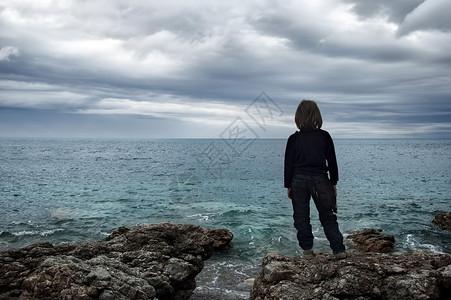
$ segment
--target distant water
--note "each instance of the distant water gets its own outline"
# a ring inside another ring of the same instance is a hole
[[[226,227],[234,233],[233,248],[226,253],[216,255],[207,261],[204,271],[199,275],[197,292],[219,294],[224,299],[248,298],[249,288],[242,282],[247,278],[256,276],[262,257],[269,252],[292,256],[300,255],[292,219],[292,208],[283,185],[283,161],[286,140],[238,140],[233,143],[221,139],[182,140],[22,139],[2,138],[0,144],[0,250],[21,247],[37,241],[49,241],[55,244],[103,239],[119,226],[157,222],[190,223],[213,228]],[[340,175],[338,206],[339,225],[345,235],[354,230],[367,227],[378,227],[395,236],[397,251],[425,250],[441,253],[451,253],[451,235],[436,228],[431,221],[438,212],[451,210],[451,140],[338,140],[335,143]],[[312,208],[312,221],[315,237],[315,249],[330,252],[315,210]]]

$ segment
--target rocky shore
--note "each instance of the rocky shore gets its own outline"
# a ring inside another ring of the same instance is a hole
[[[0,299],[175,299],[188,299],[196,286],[195,277],[203,269],[203,261],[209,258],[215,250],[228,248],[233,237],[232,233],[225,229],[208,229],[192,225],[177,225],[165,223],[155,225],[122,227],[115,231],[104,241],[97,241],[78,244],[64,244],[55,246],[50,243],[37,243],[24,248],[0,252]]]
[[[365,253],[357,251],[348,251],[348,258],[336,262],[331,254],[320,254],[312,260],[308,260],[301,258],[290,258],[273,254],[267,255],[263,260],[261,271],[255,281],[251,294],[250,300],[277,299],[295,300],[302,299],[357,299],[361,300],[372,299],[451,299],[451,255],[444,254],[438,255],[427,253],[396,254]]]
[[[187,224],[183,225],[162,223],[153,225],[140,225],[119,228],[104,240],[77,244],[53,245],[49,243],[37,243],[24,248],[0,252],[0,299],[193,299],[193,292],[196,286],[195,278],[204,267],[204,263],[214,252],[229,248],[233,235],[228,229],[210,229]],[[393,236],[382,233],[382,229],[367,228],[356,231],[347,237],[347,242],[352,244],[346,259],[336,261],[332,254],[318,253],[316,257],[310,260],[299,257],[287,257],[275,254],[268,254],[263,258],[260,272],[255,279],[248,279],[247,283],[254,282],[249,298],[253,300],[274,299],[437,299],[451,299],[451,255],[422,252],[406,253],[392,253],[395,241]],[[447,230],[451,219],[448,212],[437,216],[436,224]],[[204,299],[222,299],[210,295]]]
[[[420,251],[412,253],[394,253],[388,254],[394,247],[395,240],[393,236],[388,234],[382,234],[382,229],[367,228],[356,231],[347,237],[347,241],[353,250],[347,250],[348,258],[341,260],[336,260],[332,254],[317,253],[316,257],[310,260],[298,257],[292,258],[274,254],[269,254],[263,258],[260,272],[254,282],[250,297],[251,300],[274,300],[279,299],[290,300],[329,299],[327,300],[350,299],[368,300],[373,299],[451,299],[451,254],[436,254]],[[435,223],[444,229],[450,228],[450,213],[443,213],[438,215]]]

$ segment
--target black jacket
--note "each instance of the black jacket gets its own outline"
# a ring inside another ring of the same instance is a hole
[[[295,174],[314,175],[327,175],[328,171],[331,184],[336,185],[338,180],[338,169],[333,140],[327,131],[319,129],[320,130],[303,131],[299,131],[291,135],[288,139],[285,152],[284,175],[284,185],[286,188],[290,188],[293,175]]]

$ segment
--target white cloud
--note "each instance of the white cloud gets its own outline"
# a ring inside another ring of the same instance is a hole
[[[445,136],[451,134],[451,124],[435,123],[419,124],[413,123],[403,124],[399,124],[395,122],[330,122],[326,124],[329,131],[334,138],[407,138],[411,137],[422,138],[430,137],[432,132],[438,133]]]
[[[0,48],[0,61],[7,61],[13,56],[19,56],[20,54],[19,48],[11,46],[7,46],[5,47]]]
[[[48,109],[71,110],[87,103],[86,95],[75,91],[68,91],[60,86],[54,86],[43,83],[36,82],[32,83],[9,80],[0,80],[0,107],[22,108],[31,109]]]
[[[136,115],[166,118],[172,118],[184,121],[197,122],[220,125],[228,124],[236,117],[243,113],[245,107],[220,103],[201,103],[192,99],[182,99],[174,100],[170,95],[159,95],[158,98],[151,101],[138,101],[130,99],[115,99],[111,98],[103,99],[88,107],[78,110],[78,113],[89,114],[126,115]]]
[[[451,1],[447,0],[426,0],[411,12],[407,15],[405,19],[398,29],[398,36],[403,36],[416,31],[435,30],[447,32],[451,32],[451,20],[450,16],[451,8]]]

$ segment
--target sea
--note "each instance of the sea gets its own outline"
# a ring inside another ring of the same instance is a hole
[[[301,255],[293,225],[291,201],[287,197],[283,182],[283,164],[286,139],[98,139],[0,138],[0,250],[23,247],[36,242],[49,241],[56,244],[102,240],[120,226],[166,222],[194,224],[211,228],[228,228],[234,235],[231,249],[217,254],[205,262],[204,270],[198,275],[195,299],[248,299],[251,279],[257,276],[262,258],[270,252],[293,257]],[[396,242],[395,252],[427,251],[438,253],[451,253],[451,235],[431,223],[437,213],[451,210],[451,139],[335,139],[335,148],[339,168],[338,197],[338,223],[344,236],[363,228],[382,228],[384,233],[394,235]],[[331,252],[319,221],[316,209],[311,205],[311,217],[316,251]]]

